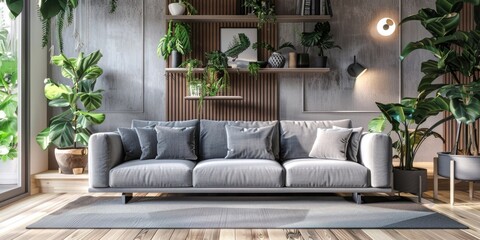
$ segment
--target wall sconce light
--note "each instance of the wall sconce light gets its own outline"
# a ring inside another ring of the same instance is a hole
[[[394,20],[390,18],[384,18],[380,20],[377,25],[377,30],[380,35],[385,36],[389,36],[393,34],[395,32],[396,28],[396,24]]]
[[[366,68],[362,65],[356,62],[356,56],[354,56],[354,63],[348,66],[347,71],[351,77],[357,78],[359,77],[367,71],[367,68]]]

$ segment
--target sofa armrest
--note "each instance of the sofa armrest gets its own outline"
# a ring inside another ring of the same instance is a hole
[[[119,133],[97,133],[92,135],[89,140],[88,164],[89,178],[89,183],[90,187],[95,188],[102,188],[109,187],[109,173],[112,168],[122,162],[124,158],[124,154],[122,142]]]
[[[392,182],[391,178],[392,174],[392,143],[391,139],[388,135],[384,134],[374,133],[370,133],[363,135],[360,144],[360,163],[369,169],[371,187],[381,188],[392,187]]]

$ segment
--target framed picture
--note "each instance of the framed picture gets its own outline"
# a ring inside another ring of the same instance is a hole
[[[258,30],[257,28],[221,28],[220,40],[221,42],[221,51],[224,52],[228,50],[231,46],[234,41],[234,38],[238,38],[238,35],[241,33],[245,34],[249,39],[251,44],[257,42],[257,38]],[[229,66],[233,67],[242,68],[247,68],[249,62],[254,62],[258,60],[258,56],[257,51],[250,47],[239,55],[235,61],[231,58],[229,58]]]

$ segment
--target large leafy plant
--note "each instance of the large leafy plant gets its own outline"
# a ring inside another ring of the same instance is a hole
[[[426,139],[431,136],[444,140],[438,133],[434,132],[434,128],[451,119],[450,117],[438,122],[429,128],[422,127],[428,118],[435,116],[449,109],[448,100],[442,97],[420,99],[416,98],[405,98],[399,103],[392,103],[388,104],[376,103],[382,114],[378,117],[371,120],[368,127],[370,132],[383,132],[390,124],[389,135],[393,133],[396,140],[393,145],[398,155],[397,156],[400,160],[400,169],[412,170],[416,154]]]
[[[95,90],[97,78],[102,75],[103,71],[97,64],[100,60],[102,56],[99,50],[86,56],[81,52],[77,58],[68,58],[63,54],[52,57],[52,63],[60,68],[63,76],[71,81],[70,84],[64,84],[48,78],[45,81],[45,96],[49,101],[48,103],[50,107],[60,108],[65,111],[51,118],[49,126],[38,134],[36,138],[39,145],[44,149],[48,148],[51,144],[61,148],[76,148],[78,143],[87,146],[89,138],[91,134],[89,127],[94,124],[101,124],[105,118],[105,114],[93,112],[101,107],[102,99],[102,90]]]
[[[190,53],[192,50],[191,43],[190,39],[191,29],[189,25],[184,23],[175,23],[172,21],[170,21],[166,35],[160,39],[157,49],[158,56],[162,56],[165,60],[171,55],[173,51],[177,51],[183,55]]]
[[[313,32],[303,32],[301,35],[301,44],[306,47],[310,48],[311,47],[317,47],[319,51],[319,56],[325,56],[325,51],[335,48],[341,49],[342,48],[334,43],[333,36],[330,32],[331,30],[330,24],[327,20],[327,22],[320,22],[316,24]]]
[[[431,52],[436,60],[429,60],[422,63],[422,71],[424,75],[419,85],[419,98],[423,99],[434,93],[441,95],[448,99],[451,112],[459,124],[456,143],[452,153],[459,154],[458,142],[462,125],[467,124],[469,131],[467,131],[468,139],[463,151],[466,154],[479,155],[479,148],[476,139],[477,130],[474,124],[480,117],[480,91],[478,75],[480,68],[480,0],[436,0],[436,9],[425,8],[420,10],[417,14],[403,19],[402,24],[411,21],[419,21],[431,36],[418,41],[409,43],[403,50],[401,56],[402,60],[411,53],[418,50],[425,50]],[[461,14],[464,4],[474,4],[476,28],[470,31],[458,31],[461,18]],[[456,83],[450,84],[433,82],[438,78],[445,75],[450,75]],[[460,75],[465,79],[471,79],[467,82],[462,82]]]
[[[250,8],[251,8],[253,13],[257,16],[258,20],[258,25],[257,23],[258,28],[262,28],[264,24],[276,22],[275,6],[272,0],[245,0],[244,5],[245,7]]]
[[[6,73],[2,76],[0,76],[0,159],[3,161],[11,160],[17,158],[17,147],[18,143],[17,128],[18,95],[17,94],[17,80],[16,75],[13,71],[12,73]]]

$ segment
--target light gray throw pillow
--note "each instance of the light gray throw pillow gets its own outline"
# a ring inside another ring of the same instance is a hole
[[[358,154],[361,140],[363,132],[363,128],[361,127],[357,127],[359,128],[351,128],[352,132],[347,149],[347,159],[356,162],[358,162]],[[343,128],[335,126],[334,125],[333,129],[346,129],[348,128]]]
[[[328,159],[343,160],[347,160],[347,149],[350,137],[352,133],[352,129],[326,129],[319,128],[317,131],[317,136],[313,146],[310,152],[309,157],[313,158]]]
[[[142,153],[140,159],[141,160],[146,160],[155,159],[155,158],[157,154],[157,136],[155,129],[151,128],[138,128],[134,129],[136,130],[138,136],[141,149]]]
[[[265,127],[253,128],[245,128],[227,125],[225,126],[227,137],[227,150],[228,148],[226,159],[265,159],[274,160],[275,158],[272,148],[272,142],[273,132],[275,125]]]
[[[197,157],[195,153],[195,127],[186,127],[182,128],[174,127],[173,128],[169,127],[156,126],[155,128],[157,140],[157,154],[155,159],[170,159],[193,160],[197,160]]]
[[[125,161],[133,160],[136,159],[140,159],[142,152],[139,139],[136,130],[133,128],[118,128],[118,131],[120,135],[123,147],[125,154]]]

